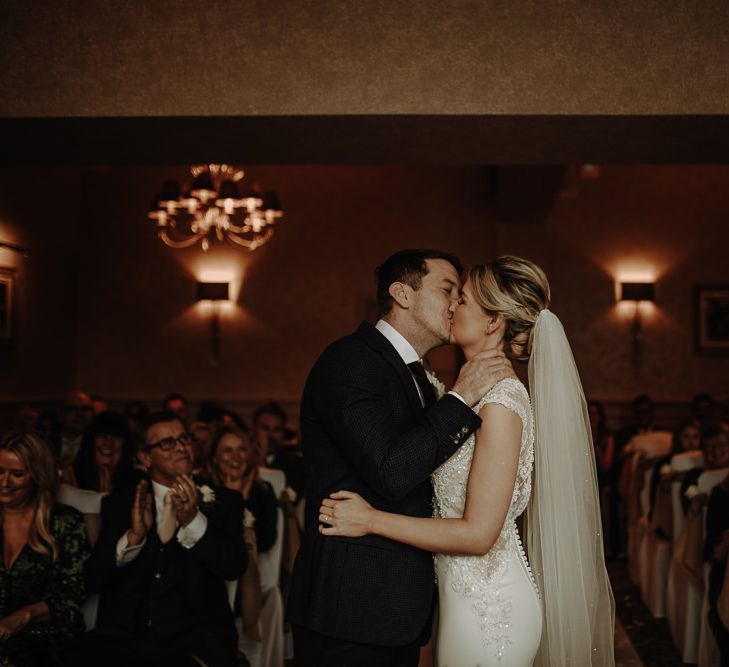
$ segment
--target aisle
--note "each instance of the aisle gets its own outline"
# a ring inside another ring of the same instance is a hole
[[[681,657],[673,644],[666,619],[654,619],[641,600],[639,587],[630,581],[624,561],[608,563],[608,570],[616,602],[616,665],[622,667],[632,667],[637,664],[646,667],[683,667]]]

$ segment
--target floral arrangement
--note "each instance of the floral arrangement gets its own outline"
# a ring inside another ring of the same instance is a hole
[[[204,484],[197,487],[198,492],[202,505],[208,505],[213,504],[216,500],[215,491],[208,484]]]

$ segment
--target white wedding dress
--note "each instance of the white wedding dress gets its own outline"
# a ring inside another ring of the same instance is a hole
[[[542,606],[535,582],[525,556],[515,522],[526,508],[530,496],[534,451],[534,425],[529,396],[523,384],[516,379],[508,378],[496,384],[476,407],[477,412],[486,404],[499,404],[515,412],[521,419],[523,425],[518,470],[510,506],[499,537],[489,552],[483,556],[440,554],[434,555],[439,593],[439,617],[434,650],[437,667],[530,667],[539,647],[542,630]],[[470,467],[475,445],[473,434],[456,453],[433,473],[434,499],[434,517],[459,518],[463,516]]]

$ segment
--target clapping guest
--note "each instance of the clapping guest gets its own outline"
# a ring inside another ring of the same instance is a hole
[[[102,502],[102,530],[86,570],[89,589],[102,595],[96,632],[88,636],[67,664],[72,665],[199,665],[200,661],[211,667],[236,667],[237,639],[232,612],[228,603],[226,580],[238,579],[246,568],[247,553],[241,528],[243,524],[243,502],[241,496],[220,487],[212,488],[192,478],[191,437],[174,413],[157,413],[151,415],[139,433],[138,458],[150,475],[135,486],[116,490]]]
[[[209,455],[211,476],[214,481],[241,494],[246,507],[255,519],[254,527],[256,535],[258,553],[266,553],[276,541],[277,499],[270,484],[258,477],[258,462],[247,434],[238,429],[224,428],[217,435],[212,442]]]
[[[134,447],[131,433],[124,417],[116,413],[107,411],[95,416],[85,430],[79,451],[73,465],[73,476],[65,481],[81,488],[107,493],[118,487],[135,483],[138,476],[133,469]]]
[[[78,512],[55,501],[58,476],[51,447],[39,432],[17,431],[8,434],[0,440],[0,506],[3,565],[0,576],[0,664],[21,667],[56,665],[65,644],[84,629],[81,607],[85,597],[83,569],[89,551],[83,520]]]

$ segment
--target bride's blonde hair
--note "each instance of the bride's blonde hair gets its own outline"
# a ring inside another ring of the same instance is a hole
[[[539,266],[527,259],[506,255],[487,263],[474,266],[469,270],[468,275],[476,302],[489,314],[503,313],[506,327],[504,338],[505,352],[509,358],[518,361],[527,361],[531,353],[533,343],[534,327],[537,317],[542,310],[549,308],[551,297],[549,284],[545,274]]]

